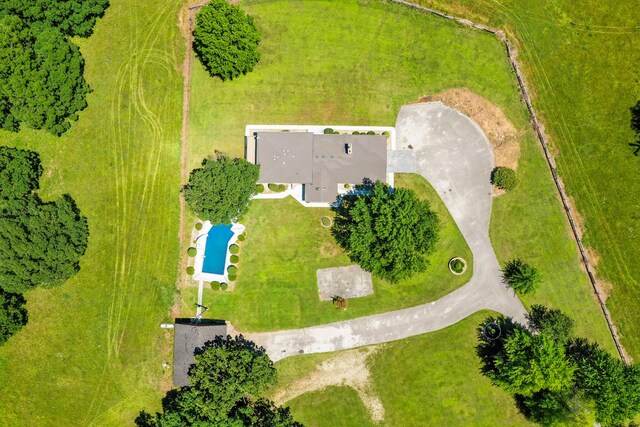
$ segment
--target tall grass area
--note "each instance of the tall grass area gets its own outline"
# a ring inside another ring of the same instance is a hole
[[[36,150],[41,154],[45,171],[41,184],[41,195],[46,201],[68,191],[88,218],[91,233],[87,253],[82,259],[80,273],[61,287],[27,293],[29,324],[0,349],[0,426],[131,425],[140,408],[159,406],[162,389],[170,385],[170,372],[162,368],[162,361],[170,361],[171,335],[159,328],[160,322],[169,320],[168,313],[173,303],[178,252],[178,210],[181,91],[182,82],[178,66],[184,57],[183,42],[176,23],[179,4],[172,1],[137,1],[113,0],[103,19],[99,21],[91,38],[79,41],[86,63],[86,78],[94,90],[88,99],[89,106],[69,132],[59,139],[42,132],[24,130],[17,134],[0,132],[1,144]]]
[[[355,390],[349,387],[329,387],[323,390],[304,394],[286,403],[291,409],[294,417],[309,427],[340,426],[405,426],[436,425],[459,426],[494,426],[498,425],[521,426],[531,425],[518,412],[510,395],[499,388],[491,385],[490,380],[480,374],[480,363],[475,354],[476,335],[475,328],[488,316],[489,312],[480,312],[473,315],[457,324],[442,330],[382,345],[380,349],[369,358],[367,364],[371,373],[372,385],[371,393],[381,399],[385,412],[384,422],[374,423]],[[272,392],[289,387],[297,380],[312,372],[319,363],[337,353],[296,356],[285,359],[276,364],[279,374],[279,381]]]
[[[419,0],[421,3],[504,28],[515,35],[519,41],[520,57],[534,93],[534,102],[554,146],[559,172],[584,221],[584,243],[598,254],[596,267],[599,277],[609,282],[612,288],[607,304],[622,337],[622,343],[634,358],[640,358],[640,335],[637,327],[640,322],[640,248],[637,243],[640,233],[640,158],[633,156],[629,143],[635,140],[630,127],[630,108],[640,97],[637,65],[640,61],[640,33],[638,29],[638,16],[631,1],[603,2],[592,0],[580,2],[558,2],[550,0],[502,0],[492,1],[460,0]]]
[[[350,299],[347,311],[337,310],[331,301],[319,301],[316,271],[323,268],[344,266],[353,264],[331,236],[330,229],[321,226],[321,217],[335,215],[329,208],[306,208],[291,197],[281,200],[254,200],[248,213],[241,221],[247,228],[247,238],[242,244],[238,273],[234,291],[226,291],[206,289],[203,297],[204,305],[212,308],[206,315],[231,321],[242,332],[286,329],[310,326],[399,309],[435,300],[463,285],[472,277],[472,255],[463,237],[440,198],[424,178],[413,174],[397,174],[396,185],[412,189],[423,199],[428,201],[440,220],[439,238],[426,270],[396,284],[373,278],[374,293],[369,296]],[[455,256],[461,256],[470,262],[468,270],[461,276],[453,275],[448,269],[448,261]],[[197,298],[197,289],[192,287],[184,291],[185,313],[190,313]]]
[[[501,43],[491,36],[399,5],[376,1],[305,2],[249,1],[242,6],[253,16],[263,36],[261,46],[262,60],[251,74],[229,82],[209,78],[200,65],[194,61],[190,131],[190,162],[193,166],[216,149],[242,156],[244,128],[247,123],[290,123],[380,125],[394,125],[400,107],[421,97],[454,87],[467,87],[499,106],[522,133],[522,155],[519,166],[521,183],[513,192],[495,200],[491,228],[492,241],[501,262],[517,256],[529,259],[543,270],[545,285],[526,303],[545,303],[564,309],[580,323],[579,332],[613,349],[604,320],[591,294],[550,176],[544,167],[544,159],[533,137],[525,107],[520,100],[516,83]],[[278,297],[264,292],[258,305],[244,309],[260,310]],[[316,285],[309,273],[302,273],[299,288]],[[210,315],[221,318],[229,313],[223,302],[220,310],[214,305]],[[294,308],[299,306],[295,292],[289,292]],[[192,308],[195,292],[184,295]],[[238,291],[243,292],[242,284],[239,279]],[[221,300],[235,298],[225,295]],[[259,320],[252,320],[257,328]]]

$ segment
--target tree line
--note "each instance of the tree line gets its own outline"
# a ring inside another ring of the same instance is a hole
[[[86,96],[91,90],[84,77],[84,60],[78,48],[68,37],[88,37],[92,32],[97,18],[102,16],[108,5],[108,0],[5,0],[0,3],[0,129],[17,132],[23,124],[34,129],[43,129],[58,136],[65,132],[78,117],[78,112],[87,107]]]
[[[627,365],[593,342],[574,336],[574,320],[560,311],[535,304],[528,315],[528,325],[521,325],[506,317],[488,318],[478,327],[479,343],[475,349],[481,361],[481,372],[495,384],[513,395],[519,409],[529,420],[545,425],[593,425],[597,422],[605,426],[617,426],[633,420],[640,412],[640,366],[633,364]]]
[[[87,220],[80,212],[74,200],[66,194],[53,201],[44,202],[36,192],[39,188],[39,180],[43,172],[39,155],[32,151],[0,146],[0,260],[0,346],[27,323],[28,317],[22,293],[41,287],[48,288],[59,286],[79,271],[79,262],[87,247],[89,232]]]

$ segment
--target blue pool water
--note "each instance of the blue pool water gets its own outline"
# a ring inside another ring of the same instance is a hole
[[[207,237],[202,271],[206,273],[217,274],[224,274],[224,270],[227,254],[228,244],[233,234],[231,230],[231,225],[226,225],[220,224],[212,227],[209,232]]]

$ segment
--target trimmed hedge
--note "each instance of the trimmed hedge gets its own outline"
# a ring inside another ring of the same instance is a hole
[[[201,222],[197,222],[195,225],[195,229],[199,231],[200,230],[203,228],[203,224]]]
[[[246,238],[246,232],[238,236],[238,241],[244,241]]]
[[[280,184],[270,183],[269,182],[268,187],[271,191],[276,192],[276,193],[285,191],[287,187],[286,184]]]
[[[231,253],[233,255],[237,255],[239,252],[239,246],[235,244],[234,244],[229,247],[230,254]]]
[[[238,263],[239,259],[239,256],[237,255],[231,255],[230,260],[231,264],[232,262],[233,264]]]
[[[234,282],[237,278],[237,275],[231,275],[231,273],[228,277],[228,278],[230,282]]]
[[[226,283],[221,283],[220,285],[220,289],[223,290],[223,291],[228,289],[228,284]]]
[[[194,268],[195,267],[190,266],[186,268],[186,273],[189,275],[193,275],[195,271]]]
[[[376,135],[376,132],[374,131],[369,131],[365,134],[370,135]]]
[[[462,261],[458,260],[454,260],[451,264],[451,267],[454,272],[458,273],[462,273],[464,268],[464,264]]]
[[[197,252],[197,249],[194,247],[189,247],[187,251],[187,253],[189,257],[193,257],[196,256]]]
[[[388,138],[390,137],[390,133],[389,131],[386,131],[382,132],[382,135],[386,136]]]
[[[352,135],[358,135],[361,133],[358,131],[354,131],[353,130]]]
[[[324,130],[324,134],[334,134],[334,130],[331,128],[325,128]]]
[[[256,187],[256,192],[259,193],[263,193],[265,189],[263,184],[257,184]]]
[[[215,281],[210,283],[211,287],[214,290],[220,290],[220,282]]]
[[[499,188],[507,191],[512,189],[516,186],[517,182],[516,174],[514,170],[506,167],[499,166],[494,168],[491,174],[491,183],[495,186]]]
[[[232,275],[236,275],[237,273],[237,267],[234,265],[230,265],[227,270],[227,271],[230,276]]]

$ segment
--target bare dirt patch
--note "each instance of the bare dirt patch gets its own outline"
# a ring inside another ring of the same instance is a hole
[[[337,246],[328,242],[323,242],[319,248],[320,255],[324,258],[331,258],[336,256],[339,252],[339,250]]]
[[[371,346],[369,347],[340,352],[335,356],[320,363],[315,370],[305,377],[277,392],[274,396],[274,402],[282,404],[306,393],[322,390],[330,386],[347,386],[353,388],[358,394],[373,420],[377,422],[384,420],[384,408],[379,398],[375,395],[367,362],[369,356],[378,351],[383,346]]]
[[[461,112],[474,120],[482,129],[487,136],[493,148],[495,162],[496,166],[504,166],[517,170],[520,153],[520,146],[518,141],[521,135],[505,115],[502,110],[485,99],[466,88],[455,88],[433,95],[420,98],[419,102],[431,102],[438,101]]]

